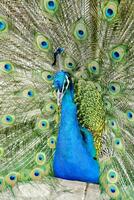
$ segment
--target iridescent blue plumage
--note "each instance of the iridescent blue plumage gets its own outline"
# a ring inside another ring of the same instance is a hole
[[[55,176],[61,178],[72,180],[86,181],[87,182],[94,183],[98,183],[99,181],[99,167],[98,160],[97,162],[94,158],[96,153],[94,145],[92,135],[88,130],[84,128],[80,128],[77,117],[77,108],[74,102],[74,91],[72,82],[68,79],[68,74],[63,71],[59,71],[55,76],[54,81],[54,85],[57,90],[62,91],[64,87],[65,88],[64,95],[62,99],[61,108],[61,119],[59,129],[57,144],[54,160],[53,167]],[[67,82],[69,81],[69,84],[67,88]]]

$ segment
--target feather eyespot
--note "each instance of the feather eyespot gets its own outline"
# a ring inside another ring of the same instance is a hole
[[[124,143],[122,139],[120,138],[115,138],[113,141],[113,145],[116,150],[124,150]]]
[[[55,7],[55,2],[51,0],[52,1],[48,1],[48,7],[50,10],[54,10],[56,6]]]
[[[43,40],[40,44],[41,47],[45,49],[49,48],[48,47],[48,42],[44,41]]]
[[[55,113],[57,109],[57,104],[53,102],[50,102],[46,103],[46,104],[43,109],[43,113],[46,115],[51,115]]]
[[[111,102],[109,100],[105,99],[104,100],[104,105],[107,111],[108,110],[112,107],[112,106]]]
[[[48,120],[44,119],[40,119],[42,120],[39,120],[37,124],[37,128],[41,130],[45,130],[44,131],[49,129],[49,124]]]
[[[5,125],[9,126],[14,124],[15,120],[15,116],[13,115],[4,115],[2,118],[2,124]]]
[[[4,21],[0,21],[0,31],[3,31],[6,27],[6,25]]]
[[[49,73],[49,75],[47,75],[47,79],[50,80],[52,79],[52,77]]]
[[[83,38],[85,33],[84,32],[84,31],[79,29],[77,32],[78,37]]]
[[[92,61],[88,64],[87,68],[88,66],[88,72],[89,70],[90,74],[98,75],[99,73],[99,63],[96,61]]]
[[[134,115],[133,111],[129,110],[126,112],[127,119],[128,121],[133,122],[134,120]]]
[[[111,119],[108,120],[108,121],[109,129],[110,127],[113,131],[117,132],[118,130],[118,125],[116,120],[111,118]]]
[[[8,25],[6,21],[4,19],[0,18],[0,33],[4,32],[8,30]]]
[[[119,62],[123,61],[124,58],[127,53],[128,49],[127,51],[127,46],[125,45],[120,45],[112,49],[111,53],[110,54],[111,59],[115,62]]]
[[[10,71],[12,68],[13,67],[9,64],[5,64],[4,68],[5,68],[6,71]]]
[[[12,187],[14,187],[17,181],[17,173],[16,172],[12,172],[8,174],[5,178],[6,183]]]
[[[57,0],[43,0],[42,6],[43,6],[44,11],[48,12],[49,14],[53,15],[58,11],[59,5],[59,1]]]
[[[48,139],[47,144],[51,149],[54,149],[56,146],[56,137],[54,136],[52,136]]]
[[[9,74],[14,71],[14,67],[12,63],[6,61],[2,61],[1,63],[0,61],[0,71],[5,74]]]
[[[50,52],[52,48],[50,40],[46,37],[40,34],[36,34],[36,41],[37,47],[41,50],[45,52]]]
[[[27,93],[29,97],[33,97],[34,95],[33,91],[31,90],[29,90],[28,93]]]
[[[37,154],[35,158],[35,160],[38,165],[42,165],[45,164],[46,160],[46,156],[44,152],[41,152],[37,153]]]
[[[75,38],[80,41],[86,40],[88,35],[87,27],[85,23],[83,23],[85,22],[81,20],[79,21],[75,24],[74,32],[73,33]]]
[[[108,87],[110,94],[114,95],[115,96],[120,93],[120,89],[121,89],[119,84],[117,83],[110,83],[108,86]]]
[[[23,96],[24,97],[28,99],[29,99],[29,100],[34,98],[36,94],[35,90],[31,88],[27,88],[29,89],[26,89],[22,92]]]
[[[113,12],[114,13],[112,9],[111,8],[107,8],[109,9],[106,9],[106,15],[109,17],[113,16]]]
[[[112,183],[116,183],[118,180],[118,173],[114,170],[110,169],[112,170],[109,170],[107,174],[107,178],[108,182]]]
[[[64,65],[65,69],[69,71],[75,69],[76,65],[76,64],[73,58],[68,56],[66,56],[64,60]]]
[[[105,19],[110,22],[114,20],[117,15],[118,9],[118,3],[116,2],[108,2],[108,3],[104,5],[103,9],[103,13],[104,19]]]
[[[39,168],[35,168],[31,171],[30,176],[32,180],[40,180],[42,178],[43,174],[43,170]]]
[[[108,184],[108,185],[106,189],[106,190],[108,194],[111,198],[115,198],[119,197],[120,192],[119,191],[118,187],[114,184]]]
[[[50,72],[43,71],[45,72],[42,73],[42,77],[45,82],[49,84],[53,84],[52,83],[54,79],[54,75]]]
[[[95,85],[96,89],[100,92],[102,91],[102,88],[100,84],[96,82]]]

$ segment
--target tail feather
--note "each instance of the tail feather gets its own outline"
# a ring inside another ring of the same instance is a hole
[[[133,172],[133,149],[134,107],[133,100],[134,82],[133,57],[134,53],[133,40],[133,10],[134,6],[132,0],[115,0],[105,1],[95,0],[91,1],[85,0],[80,1],[74,0],[66,1],[55,0],[51,1],[45,0],[37,1],[24,0],[0,2],[0,106],[0,133],[1,137],[0,146],[0,191],[7,186],[14,186],[17,181],[38,180],[45,175],[53,174],[51,166],[56,144],[59,115],[59,111],[56,101],[56,96],[52,88],[52,84],[55,71],[60,70],[58,65],[52,66],[54,59],[54,52],[60,47],[66,50],[61,56],[61,64],[64,70],[68,71],[72,76],[76,85],[81,84],[77,92],[78,115],[83,117],[79,122],[83,121],[92,124],[87,128],[96,127],[102,119],[102,122],[99,130],[103,128],[101,133],[94,130],[96,146],[101,143],[102,149],[100,156],[101,173],[100,180],[100,185],[102,192],[101,199],[119,199],[131,199],[134,179]],[[88,107],[90,104],[94,115],[91,114],[91,109],[87,114]],[[89,91],[85,88],[92,87]],[[87,115],[83,115],[83,109]],[[98,119],[98,123],[96,126],[96,119]]]

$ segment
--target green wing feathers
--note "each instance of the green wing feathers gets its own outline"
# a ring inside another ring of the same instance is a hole
[[[126,200],[132,199],[134,178],[133,174],[134,128],[134,79],[133,56],[134,52],[133,37],[133,15],[134,5],[132,0],[88,0],[73,0],[67,1],[61,0],[32,0],[12,1],[0,2],[0,191],[11,188],[19,181],[24,182],[32,180],[38,180],[53,175],[52,167],[53,157],[56,145],[58,127],[60,115],[56,100],[56,95],[52,86],[54,74],[58,70],[58,66],[52,67],[54,60],[54,53],[59,46],[66,50],[61,56],[62,68],[70,73],[73,79],[75,86],[75,99],[78,109],[78,118],[81,125],[92,131],[99,161],[101,166],[100,187],[102,192],[100,198],[105,199],[109,198]]]

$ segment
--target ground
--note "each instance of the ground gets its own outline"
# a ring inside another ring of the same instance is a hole
[[[86,183],[73,181],[59,180],[60,184],[60,187],[56,187],[54,192],[48,185],[41,183],[34,183],[24,184],[20,184],[14,188],[15,198],[14,198],[13,194],[9,191],[4,192],[0,194],[0,200],[99,200],[100,190],[99,192],[99,187],[98,185],[88,184]]]

